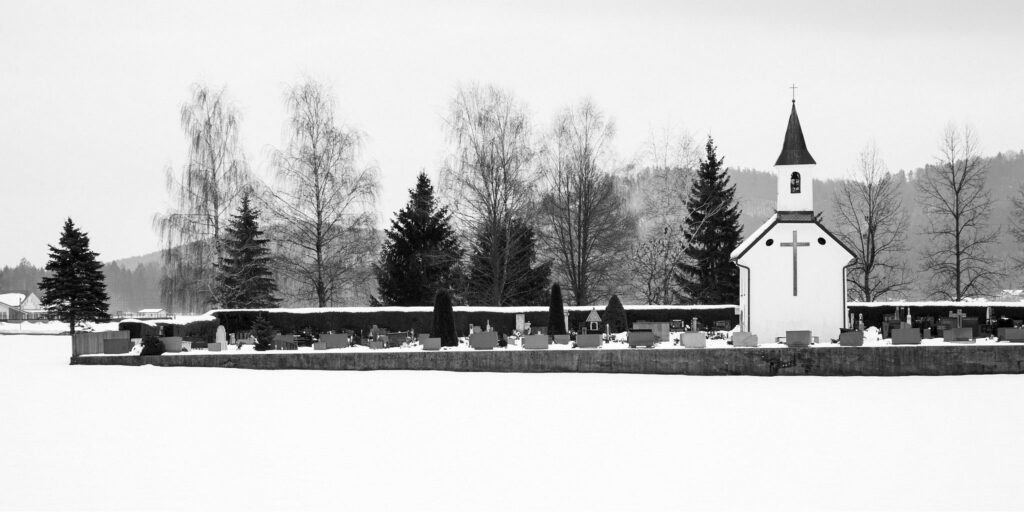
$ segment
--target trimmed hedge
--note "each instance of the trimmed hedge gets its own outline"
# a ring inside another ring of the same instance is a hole
[[[266,310],[218,310],[211,313],[228,332],[249,331],[259,312],[266,312],[271,325],[283,334],[297,334],[304,329],[309,329],[318,333],[332,331],[339,332],[349,330],[361,336],[369,332],[373,325],[393,331],[413,331],[420,333],[430,332],[433,312],[429,309],[414,312],[388,310],[356,312],[328,311],[292,312],[270,309]],[[711,309],[691,309],[686,306],[668,309],[629,309],[629,322],[682,320],[687,324],[694,315],[705,325],[718,320],[729,320],[733,326],[739,319],[734,313],[734,306],[729,305]],[[489,323],[494,330],[501,334],[509,334],[516,328],[516,311],[511,307],[508,312],[480,311],[460,311],[456,308],[454,315],[457,336],[467,336],[469,324],[485,327]],[[547,327],[548,311],[525,312],[525,320],[535,327]],[[589,309],[582,311],[569,311],[570,326],[579,326],[589,314]],[[603,313],[604,308],[598,308],[599,314]]]
[[[125,320],[118,323],[118,330],[123,331],[129,331],[129,338],[143,338],[149,336],[164,336],[161,327],[157,326],[153,326],[138,320]]]

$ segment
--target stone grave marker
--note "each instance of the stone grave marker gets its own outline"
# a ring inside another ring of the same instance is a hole
[[[921,345],[921,334],[920,330],[916,328],[905,327],[903,328],[893,329],[891,333],[891,339],[892,345]]]
[[[733,332],[732,337],[733,347],[758,347],[758,336],[747,332]]]
[[[441,338],[421,338],[420,342],[422,346],[422,350],[427,351],[439,351],[441,348]]]
[[[599,348],[601,345],[601,334],[578,334],[576,337],[576,344],[577,348]]]
[[[812,340],[812,335],[811,331],[803,330],[798,331],[786,331],[786,343],[787,347],[793,348],[808,347]]]
[[[856,330],[854,331],[841,332],[839,338],[839,346],[863,346],[864,340],[864,332],[862,331]]]
[[[971,327],[958,327],[950,329],[945,329],[943,332],[943,339],[945,342],[956,343],[975,343],[973,336],[973,331]]]
[[[566,345],[571,341],[570,335],[566,334],[561,334],[557,335],[553,335],[553,342],[557,344]]]
[[[349,334],[345,333],[339,333],[337,334],[325,334],[320,336],[320,341],[325,344],[325,349],[334,349],[347,348],[351,343]]]
[[[183,344],[183,337],[159,337],[160,341],[164,344],[166,354],[167,353],[177,353],[182,352]]]
[[[477,332],[470,336],[470,346],[476,350],[492,350],[498,346],[498,334],[494,331],[487,331],[485,332]]]
[[[549,341],[549,336],[542,334],[536,334],[532,335],[525,335],[522,340],[522,345],[524,349],[535,350],[548,349]]]
[[[653,348],[656,340],[654,332],[647,330],[630,330],[627,334],[627,341],[630,348],[644,347]]]
[[[682,345],[686,348],[706,348],[706,335],[702,332],[685,332],[681,334],[682,340]]]
[[[1024,343],[1024,329],[1018,328],[999,328],[999,340],[1018,343]]]

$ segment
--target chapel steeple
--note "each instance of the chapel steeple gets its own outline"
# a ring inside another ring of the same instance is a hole
[[[815,164],[815,161],[807,149],[797,113],[795,107],[795,100],[794,98],[782,150],[775,164],[776,166],[787,165],[798,165]]]

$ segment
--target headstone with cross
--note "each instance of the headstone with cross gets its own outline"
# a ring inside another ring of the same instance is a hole
[[[950,312],[949,315],[950,318],[956,318],[957,328],[962,328],[962,324],[963,320],[966,316],[961,309],[957,309],[956,313]]]
[[[799,247],[806,247],[810,245],[808,242],[797,242],[797,231],[793,229],[792,233],[793,241],[789,242],[780,243],[780,247],[792,247],[793,251],[793,296],[797,296],[798,292],[797,270],[798,268],[798,254],[797,252]]]

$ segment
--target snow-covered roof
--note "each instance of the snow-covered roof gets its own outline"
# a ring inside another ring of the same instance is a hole
[[[210,316],[220,311],[245,312],[271,311],[285,313],[325,313],[329,312],[348,313],[393,312],[418,313],[427,313],[433,311],[433,306],[385,307],[351,306],[353,307],[297,308],[245,309],[218,309],[207,312],[204,316]],[[548,312],[548,306],[525,306],[503,307],[481,306],[453,306],[453,312],[480,313],[535,313]],[[721,305],[624,305],[624,309],[628,311],[635,310],[707,310],[739,307],[734,304],[725,304]],[[599,307],[603,310],[604,306],[591,306],[565,306],[564,310],[568,312],[586,312]]]
[[[777,218],[777,214],[773,214],[758,228],[730,253],[730,259],[736,259],[740,256],[764,234],[769,229],[773,226]]]
[[[0,301],[10,306],[19,307],[25,299],[27,295],[20,293],[4,293],[0,295]]]
[[[160,308],[151,308],[149,309],[143,309],[139,310],[140,315],[141,314],[145,314],[160,313],[165,311],[164,309]]]
[[[997,301],[974,300],[959,301],[897,301],[875,302],[848,302],[848,307],[877,307],[881,308],[910,307],[947,307],[953,309],[967,307],[1013,307],[1020,308],[1023,304],[1018,301]]]

